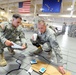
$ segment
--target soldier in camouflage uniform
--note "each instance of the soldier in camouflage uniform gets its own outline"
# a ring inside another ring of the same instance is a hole
[[[4,53],[3,55],[4,50],[3,50],[6,46],[11,54],[15,54],[14,49],[13,49],[10,47],[14,44],[12,42],[18,43],[20,41],[19,45],[23,46],[22,47],[22,50],[26,49],[26,44],[24,40],[25,38],[24,34],[21,29],[22,29],[20,25],[22,19],[20,15],[18,14],[14,14],[12,20],[12,22],[11,23],[7,22],[2,22],[0,25],[0,66],[4,66],[8,64],[7,63],[4,57]]]
[[[31,41],[34,46],[36,46],[38,49],[35,51],[34,52],[30,52],[30,55],[37,55],[43,51],[43,49],[41,45],[44,45],[46,43],[48,46],[47,50],[45,50],[45,52],[51,52],[51,53],[54,52],[55,55],[57,60],[58,68],[59,70],[63,75],[65,73],[63,68],[63,65],[61,60],[62,60],[62,57],[60,53],[60,49],[58,44],[56,40],[56,38],[53,31],[50,28],[46,27],[46,25],[45,22],[42,20],[39,21],[37,26],[39,31],[37,34],[37,36],[32,36],[32,38]],[[36,34],[35,34],[36,35]],[[37,37],[37,38],[36,37]],[[35,38],[36,38],[36,39]],[[51,55],[51,54],[50,55]]]

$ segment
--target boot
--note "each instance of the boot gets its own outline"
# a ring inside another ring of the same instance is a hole
[[[41,46],[39,47],[38,48],[36,51],[34,51],[35,56],[36,55],[37,55],[43,51]]]
[[[46,50],[44,51],[48,53],[48,59],[52,58],[51,57],[52,51],[50,48],[50,50]]]
[[[9,51],[11,55],[15,55],[15,51],[11,48],[8,47],[8,51]]]
[[[1,54],[0,55],[0,66],[6,66],[7,64],[7,63],[4,57],[3,53]]]
[[[30,54],[30,56],[37,55],[43,51],[42,47],[40,45],[37,50],[33,52],[30,52],[29,56]]]

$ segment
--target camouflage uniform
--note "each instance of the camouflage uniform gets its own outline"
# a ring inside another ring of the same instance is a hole
[[[46,28],[46,32],[44,33],[37,32],[39,33],[37,33],[38,35],[37,39],[34,44],[32,41],[33,45],[36,45],[34,46],[38,47],[40,43],[43,47],[44,44],[47,44],[48,47],[46,48],[47,52],[49,49],[51,52],[51,49],[53,54],[54,52],[55,60],[57,61],[54,61],[58,64],[56,65],[63,65],[62,60],[62,56],[61,55],[59,46],[56,40],[56,38],[53,31],[49,28]],[[44,45],[44,47],[45,47],[45,46]],[[52,54],[51,53],[51,55],[52,55]],[[53,58],[53,60],[54,60],[54,59]]]
[[[19,40],[21,45],[26,43],[25,42],[24,40],[25,38],[24,34],[21,29],[23,28],[20,26],[16,28],[12,26],[12,23],[6,22],[2,22],[0,25],[0,54],[3,53],[3,49],[7,46],[4,44],[6,40],[8,40],[12,41],[16,43],[17,43]],[[10,48],[12,47],[7,47]],[[1,27],[1,25],[2,25],[2,26]]]

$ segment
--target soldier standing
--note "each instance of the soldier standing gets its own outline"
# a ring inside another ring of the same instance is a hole
[[[64,25],[62,27],[62,32],[60,33],[65,34],[67,25],[66,24],[64,21]]]
[[[20,41],[19,45],[23,46],[22,47],[22,50],[26,49],[26,44],[24,40],[25,38],[24,33],[22,32],[20,24],[22,19],[20,15],[18,14],[14,14],[12,18],[12,20],[9,24],[9,22],[2,22],[0,25],[0,66],[6,66],[7,64],[6,60],[5,60],[3,52],[4,52],[4,48],[7,47],[10,53],[14,55],[15,53],[13,48],[10,47],[14,44],[11,42],[15,42]]]

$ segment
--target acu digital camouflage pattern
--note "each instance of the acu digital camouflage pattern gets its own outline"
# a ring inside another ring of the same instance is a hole
[[[23,31],[22,30],[22,26],[16,27],[18,28],[13,27],[11,23],[7,22],[4,22],[0,24],[0,53],[4,52],[3,51],[3,48],[7,46],[4,45],[4,43],[7,39],[14,42],[20,41],[22,43],[20,44],[25,44],[25,40],[24,42],[25,37]]]

